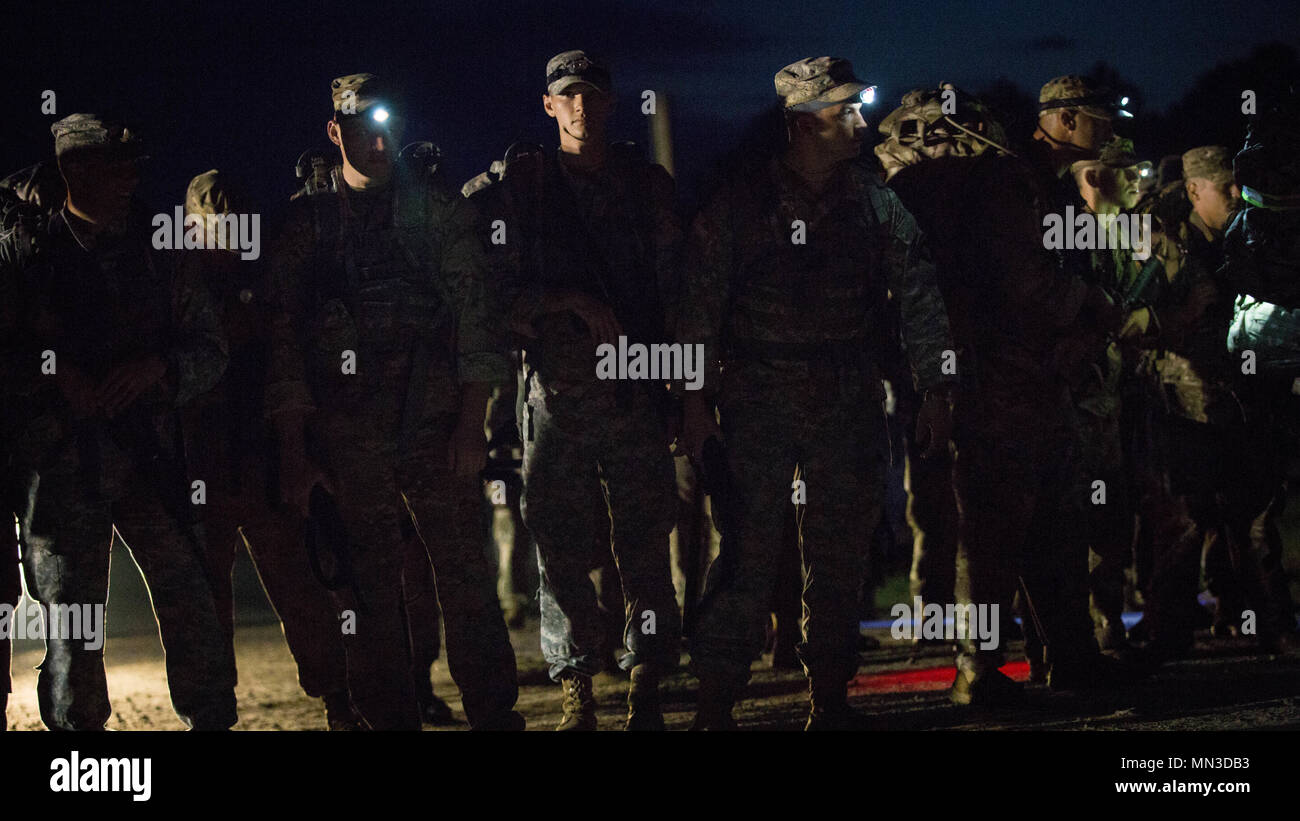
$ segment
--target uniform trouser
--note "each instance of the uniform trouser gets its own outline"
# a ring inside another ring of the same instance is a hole
[[[712,542],[712,526],[705,494],[699,483],[697,472],[689,459],[683,457],[673,459],[678,503],[678,517],[674,528],[670,535],[670,551],[673,583],[677,596],[677,602],[685,620],[692,617],[703,586],[703,578],[709,561]]]
[[[553,680],[570,670],[582,675],[594,675],[602,670],[600,616],[591,579],[591,547],[606,527],[624,593],[624,644],[629,652],[619,661],[624,670],[645,662],[666,670],[677,666],[681,625],[669,563],[668,536],[676,519],[673,464],[659,421],[640,385],[634,385],[621,404],[610,390],[583,393],[587,387],[551,396],[537,384],[528,397],[525,443],[523,517],[537,544],[540,577],[541,647]],[[592,505],[603,492],[608,517],[604,522]]]
[[[218,614],[233,652],[233,595],[232,572],[238,551],[247,548],[265,592],[281,622],[285,639],[297,666],[299,684],[308,696],[317,697],[347,690],[346,663],[338,618],[329,593],[312,574],[306,551],[301,517],[295,512],[274,510],[266,503],[252,499],[252,493],[231,494],[209,487],[205,525],[209,572],[212,578]]]
[[[167,513],[148,480],[132,475],[121,496],[112,502],[86,498],[73,472],[48,472],[30,485],[27,508],[21,515],[24,573],[32,597],[42,605],[76,604],[82,607],[107,604],[111,538],[115,528],[144,576],[159,627],[173,707],[187,726],[209,729],[230,727],[235,723],[235,661],[219,617],[199,547],[186,537],[175,519]],[[89,650],[81,639],[46,638],[46,654],[38,678],[38,701],[43,722],[53,730],[102,730],[111,713],[101,645]]]
[[[954,467],[954,481],[959,505],[964,579],[957,584],[968,593],[962,602],[986,606],[1011,601],[1022,579],[1043,630],[1053,664],[1076,662],[1098,652],[1088,611],[1086,542],[1078,538],[1088,491],[1078,470],[1077,441],[1069,392],[1051,385],[1028,384],[999,387],[987,385],[958,403],[955,437],[959,445]],[[982,671],[1002,664],[1001,648],[977,649],[967,641],[961,651]]]
[[[494,572],[483,550],[482,488],[479,479],[451,475],[446,469],[446,441],[455,419],[442,420],[436,431],[420,438],[399,463],[392,443],[358,440],[344,433],[356,428],[350,420],[340,419],[322,435],[338,496],[340,511],[352,545],[352,569],[359,599],[346,587],[336,593],[336,605],[356,616],[351,630],[343,612],[349,689],[354,706],[373,729],[419,729],[418,694],[414,687],[406,604],[424,571],[417,560],[409,573],[406,537],[413,531],[403,521],[414,524],[414,538],[426,549],[437,583],[437,597],[444,614],[448,670],[461,692],[463,706],[471,727],[494,720],[513,708],[517,695],[515,659],[496,596]],[[427,617],[417,627],[428,628]]]
[[[21,597],[21,587],[16,540],[13,526],[13,514],[0,506],[0,606],[6,605],[16,611]],[[11,638],[7,636],[0,638],[0,732],[6,728],[4,712],[8,695],[12,691],[11,670]]]
[[[802,556],[803,641],[797,651],[810,678],[833,685],[850,680],[857,673],[859,636],[858,599],[867,551],[880,514],[884,491],[884,416],[877,402],[851,403],[840,400],[818,403],[806,390],[798,406],[777,401],[731,401],[722,407],[722,421],[735,505],[728,518],[737,527],[724,533],[720,554],[710,567],[698,623],[691,642],[692,667],[696,675],[742,686],[749,679],[751,661],[759,656],[763,641],[763,623],[770,607],[784,543],[782,521],[792,500],[792,485],[797,465],[806,491],[806,502],[798,511],[798,541]]]
[[[1079,433],[1082,476],[1089,493],[1084,507],[1086,540],[1094,555],[1088,575],[1091,614],[1097,630],[1121,629],[1124,600],[1125,569],[1132,564],[1133,516],[1132,490],[1124,455],[1120,415],[1116,413],[1099,417],[1080,408],[1076,417]],[[1094,490],[1094,482],[1104,483]]]
[[[919,596],[923,602],[944,605],[955,601],[955,593],[959,521],[956,498],[952,480],[952,460],[946,452],[922,460],[913,436],[906,436],[906,464],[904,484],[908,494],[907,520],[913,532],[913,559],[910,574],[910,592],[913,597]]]
[[[536,589],[536,562],[531,537],[524,525],[520,509],[522,482],[518,475],[509,477],[493,479],[485,484],[485,494],[492,507],[492,536],[497,558],[497,591],[501,606],[507,612],[527,609]]]
[[[1294,619],[1281,563],[1281,542],[1273,523],[1281,479],[1277,449],[1266,428],[1245,424],[1211,425],[1168,415],[1160,427],[1159,466],[1144,473],[1141,515],[1151,528],[1153,557],[1146,618],[1151,619],[1150,636],[1174,647],[1191,645],[1203,546],[1208,534],[1220,539],[1227,558],[1217,564],[1220,575],[1229,567],[1241,601],[1256,611],[1257,628],[1262,636],[1294,630]]]

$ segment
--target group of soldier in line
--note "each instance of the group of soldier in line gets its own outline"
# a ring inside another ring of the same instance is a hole
[[[1021,613],[1032,678],[1060,691],[1120,687],[1192,647],[1203,545],[1224,631],[1251,608],[1266,649],[1284,650],[1295,629],[1276,529],[1296,402],[1282,364],[1246,374],[1224,341],[1243,306],[1232,283],[1268,277],[1259,254],[1225,267],[1225,232],[1242,204],[1228,149],[1208,145],[1184,154],[1181,176],[1138,202],[1145,165],[1112,128],[1119,103],[1081,76],[1057,77],[1041,89],[1037,131],[1016,151],[989,109],[951,86],[912,92],[879,126],[878,164],[863,160],[865,84],[844,58],[804,58],[775,74],[788,139],[778,151],[737,161],[688,226],[680,218],[670,174],[606,133],[615,93],[607,67],[579,50],[547,63],[543,109],[558,125],[558,151],[521,143],[461,191],[432,169],[429,151],[401,152],[404,105],[388,83],[368,73],[334,79],[328,134],[342,162],[317,164],[263,259],[244,260],[231,240],[201,249],[158,251],[148,214],[135,202],[143,145],[132,129],[109,117],[76,113],[53,125],[55,159],[7,181],[0,269],[4,516],[15,515],[25,589],[41,605],[106,602],[111,539],[119,537],[145,575],[161,635],[173,705],[187,727],[225,730],[236,723],[231,567],[246,546],[279,617],[305,694],[323,699],[329,729],[414,730],[453,719],[430,685],[429,668],[443,650],[472,730],[524,730],[507,621],[519,622],[518,559],[536,557],[542,653],[563,693],[559,730],[597,729],[593,678],[608,666],[611,634],[590,571],[602,564],[618,602],[630,730],[664,729],[659,682],[679,666],[684,632],[699,693],[693,730],[732,729],[783,571],[792,509],[802,558],[802,632],[795,652],[810,684],[808,730],[860,727],[847,693],[859,666],[859,601],[867,543],[881,516],[890,448],[882,402],[887,379],[905,420],[915,591],[925,602],[995,604]],[[41,718],[50,729],[101,730],[111,716],[102,650],[51,636],[37,682]],[[1042,218],[1070,207],[1085,214],[1153,213],[1152,268],[1129,249],[1045,249]],[[704,345],[703,388],[677,380],[598,379],[597,346],[620,342]],[[1003,647],[960,641],[951,699],[966,706],[1017,704],[1026,691],[1004,673]],[[700,528],[683,528],[696,468],[707,475],[721,546],[699,594],[683,594],[673,568],[693,564]],[[512,449],[521,452],[523,548],[494,567],[484,549],[484,494],[519,495],[508,469]],[[192,179],[185,212],[205,217],[257,211],[230,173],[213,170]],[[1132,642],[1120,620],[1135,546],[1146,636]],[[15,551],[5,561],[5,603],[19,599]],[[1266,209],[1290,219],[1295,199],[1279,188]]]

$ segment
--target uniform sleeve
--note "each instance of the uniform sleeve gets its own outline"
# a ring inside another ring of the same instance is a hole
[[[210,390],[220,381],[228,363],[228,345],[223,326],[220,308],[206,284],[193,255],[186,255],[178,259],[174,290],[174,308],[177,332],[175,343],[167,352],[165,357],[175,381],[176,390],[174,404],[179,407],[188,404],[192,399]]]
[[[694,219],[685,242],[684,263],[676,311],[676,340],[683,345],[702,344],[704,353],[704,391],[706,397],[715,398],[720,388],[721,341],[726,312],[731,302],[731,285],[736,257],[734,251],[736,239],[732,229],[732,197],[727,187],[717,193]]]
[[[943,383],[955,381],[955,377],[943,374],[941,369],[944,351],[953,349],[946,309],[938,286],[937,271],[927,242],[915,220],[891,190],[881,187],[873,193],[886,198],[891,243],[885,254],[891,292],[898,305],[902,336],[912,369],[912,377],[917,390],[924,391]]]
[[[306,317],[306,276],[313,257],[314,233],[309,205],[299,201],[294,204],[268,259],[268,298],[271,310],[270,348],[265,401],[265,416],[273,420],[282,415],[304,415],[317,410],[306,377],[303,351]]]
[[[481,224],[477,207],[473,201],[457,197],[441,212],[445,215],[438,227],[441,248],[440,275],[446,297],[456,309],[457,371],[461,384],[479,382],[498,384],[509,379],[511,374],[507,353],[509,344],[506,297],[500,279],[489,265],[480,230]]]
[[[26,252],[28,248],[27,241],[18,228],[0,232],[0,383],[5,394],[12,396],[30,395],[42,387],[40,367],[43,344],[27,326],[24,308],[30,310],[25,295],[24,283],[29,277],[29,268],[36,263]]]

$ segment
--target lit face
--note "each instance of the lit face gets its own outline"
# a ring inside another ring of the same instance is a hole
[[[1123,211],[1129,211],[1135,207],[1141,195],[1141,174],[1138,165],[1125,168],[1112,168],[1103,166],[1096,169],[1099,198]]]
[[[98,222],[110,222],[125,215],[129,209],[131,198],[138,186],[140,180],[136,160],[115,158],[98,151],[80,151],[60,159],[59,166],[65,180],[70,197],[78,209]]]
[[[379,107],[372,107],[355,115],[341,115],[329,123],[327,130],[331,141],[339,147],[345,163],[363,176],[376,179],[386,178],[391,172],[393,162],[400,148],[404,123],[401,117],[391,113],[381,123],[374,115],[377,110],[390,111]]]
[[[847,102],[800,115],[795,126],[813,142],[819,154],[833,161],[851,159],[859,155],[861,144],[866,135],[867,125],[861,113],[862,102]]]
[[[1111,120],[1095,116],[1078,109],[1062,109],[1054,113],[1045,115],[1040,118],[1040,128],[1056,142],[1072,145],[1085,152],[1095,155],[1100,151],[1101,146],[1112,138],[1114,134]]]
[[[1186,183],[1188,196],[1196,213],[1212,230],[1219,231],[1224,230],[1240,200],[1240,188],[1235,183],[1217,184],[1205,178],[1191,178]]]
[[[604,142],[608,121],[613,110],[613,96],[587,83],[575,83],[552,95],[543,95],[544,109],[548,115],[556,120],[562,136],[562,143]]]

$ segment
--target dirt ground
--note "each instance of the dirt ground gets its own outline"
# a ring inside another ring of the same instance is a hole
[[[883,647],[866,653],[852,692],[852,702],[880,729],[913,730],[944,729],[1300,729],[1300,654],[1272,657],[1256,654],[1247,640],[1213,640],[1204,635],[1193,658],[1164,667],[1153,679],[1120,693],[1090,697],[1052,693],[1040,685],[1031,685],[1029,706],[1012,711],[975,713],[950,706],[945,695],[953,675],[950,656],[941,648],[910,664],[906,644],[889,639],[887,631],[873,631]],[[321,730],[324,726],[321,703],[305,696],[297,686],[295,668],[277,624],[242,625],[237,631],[239,730]],[[114,712],[109,727],[121,730],[183,730],[168,701],[161,647],[155,633],[110,636],[107,646],[108,679]],[[799,730],[806,713],[806,686],[802,672],[771,671],[768,658],[757,662],[749,698],[736,709],[741,729]],[[527,718],[530,730],[548,731],[558,718],[561,690],[547,679],[533,621],[525,629],[512,632],[520,669],[519,709]],[[9,707],[9,727],[15,730],[42,730],[35,697],[36,666],[43,652],[39,642],[23,641],[15,647],[13,692]],[[670,730],[683,730],[691,723],[695,682],[683,671],[666,681],[666,721]],[[622,729],[627,681],[604,673],[596,679],[602,730]],[[462,720],[459,696],[442,663],[435,665],[435,688]],[[1014,678],[1026,679],[1027,667],[1020,661],[1005,668]],[[467,730],[464,723],[438,730]]]

